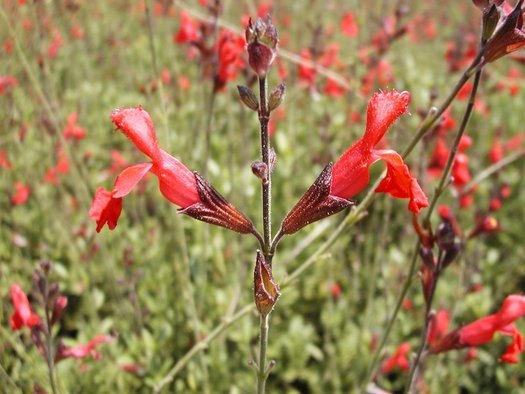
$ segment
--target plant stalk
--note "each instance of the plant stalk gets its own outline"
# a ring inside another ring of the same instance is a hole
[[[263,163],[265,163],[268,169],[267,174],[267,178],[262,181],[262,204],[263,226],[263,232],[264,248],[263,253],[266,262],[271,264],[270,247],[272,242],[271,227],[271,182],[270,159],[270,147],[268,126],[269,122],[268,98],[267,77],[259,78],[260,104],[259,116],[261,140],[261,154]]]
[[[268,339],[269,325],[269,314],[260,314],[260,319],[259,356],[258,366],[257,373],[257,394],[264,394],[265,392],[266,382],[268,374],[267,367],[267,355],[266,357]]]
[[[468,104],[466,109],[459,129],[457,133],[447,161],[446,166],[425,217],[425,223],[428,223],[431,215],[442,193],[448,184],[451,172],[457,153],[458,147],[472,113],[474,107],[475,99],[479,85],[482,69],[479,69],[475,74],[472,91],[471,91]],[[405,393],[412,393],[417,376],[417,372],[420,362],[421,356],[426,346],[426,338],[429,326],[429,320],[428,316],[431,309],[433,298],[437,284],[438,277],[436,277],[433,284],[429,301],[426,306],[425,317],[425,324],[418,349],[410,370],[409,377],[409,383]],[[438,275],[441,268],[438,265],[437,269]]]
[[[44,308],[46,323],[46,330],[45,334],[46,342],[46,361],[51,388],[53,394],[58,394],[57,386],[55,378],[54,370],[53,349],[51,328],[51,323],[49,307],[47,277],[44,291],[43,296],[44,304]]]
[[[268,128],[270,113],[268,106],[268,86],[266,76],[259,78],[259,86],[260,104],[259,115],[261,142],[261,154],[263,163],[267,166],[266,178],[261,181],[262,193],[263,236],[263,248],[262,252],[264,257],[265,263],[271,266],[273,254],[272,243],[271,216],[271,173],[269,133]],[[264,394],[268,375],[267,366],[267,351],[269,324],[269,314],[260,314],[259,352],[259,356],[257,372],[257,394]]]

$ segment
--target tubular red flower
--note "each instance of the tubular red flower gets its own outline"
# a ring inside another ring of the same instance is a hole
[[[185,12],[181,12],[180,16],[181,24],[180,29],[175,33],[173,38],[176,43],[180,43],[193,42],[199,40],[200,34],[198,28],[198,23],[189,17]]]
[[[395,353],[389,358],[385,361],[383,365],[381,370],[383,374],[388,374],[397,367],[403,371],[408,371],[409,367],[409,362],[407,356],[409,352],[411,347],[409,343],[406,342],[399,345]]]
[[[345,13],[340,23],[340,29],[343,34],[344,35],[351,38],[356,37],[359,31],[358,25],[356,23],[354,14],[352,12],[348,12],[346,13]]]
[[[333,166],[332,173],[331,195],[347,199],[360,192],[369,183],[369,167],[381,158],[387,162],[387,175],[375,191],[388,193],[397,198],[409,198],[409,209],[417,214],[421,208],[428,206],[427,198],[414,177],[410,173],[408,168],[399,154],[392,150],[379,150],[374,148],[379,142],[394,121],[406,112],[410,99],[410,93],[392,91],[376,93],[369,102],[367,114],[367,122],[365,134],[346,151]]]
[[[97,225],[96,231],[99,232],[107,222],[109,230],[113,230],[116,226],[122,209],[122,198],[112,198],[112,192],[100,187],[96,191],[92,204],[89,210],[89,216],[96,221]]]
[[[14,186],[15,188],[15,194],[11,196],[11,203],[14,205],[24,205],[27,201],[30,195],[30,188],[21,182],[20,181],[16,181]]]
[[[11,328],[14,331],[20,330],[22,327],[26,326],[30,328],[40,324],[40,318],[33,312],[26,294],[24,292],[18,284],[12,284],[10,289],[11,297],[12,302],[15,310],[11,316],[10,322]]]
[[[98,360],[102,358],[102,355],[95,350],[95,347],[102,343],[112,342],[115,338],[111,336],[98,335],[86,344],[77,345],[72,347],[67,347],[60,343],[58,347],[57,352],[55,356],[55,362],[57,362],[70,357],[78,359],[82,359],[90,355],[91,355],[94,360]]]
[[[140,163],[124,169],[116,179],[112,190],[108,191],[103,188],[98,188],[89,212],[90,217],[97,222],[97,233],[107,223],[110,230],[115,228],[122,209],[122,199],[150,172],[157,176],[161,193],[166,199],[182,208],[179,212],[203,221],[222,226],[241,233],[256,232],[251,221],[228,202],[203,178],[192,172],[178,160],[159,147],[152,120],[149,114],[140,107],[114,110],[111,115],[111,119],[120,130],[145,154],[151,158],[152,162],[148,163]]]
[[[505,335],[512,335],[513,341],[499,360],[513,363],[517,362],[517,355],[523,351],[523,339],[520,333],[516,329],[513,323],[517,320],[525,315],[525,296],[519,295],[509,295],[504,301],[503,305],[497,313],[484,317],[453,331],[431,345],[430,352],[436,354],[445,351],[472,346],[479,346],[489,342],[492,340],[497,331]]]

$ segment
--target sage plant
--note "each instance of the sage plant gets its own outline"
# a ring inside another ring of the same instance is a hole
[[[114,183],[112,190],[107,190],[101,187],[97,189],[89,214],[97,223],[97,231],[101,230],[106,223],[111,230],[116,227],[122,208],[122,198],[129,194],[146,174],[151,173],[158,177],[160,191],[167,200],[180,207],[179,212],[195,219],[220,226],[242,234],[251,234],[257,239],[260,249],[256,251],[254,274],[254,300],[260,316],[259,349],[258,361],[252,363],[257,375],[257,393],[264,393],[267,378],[274,364],[267,361],[267,349],[270,315],[281,293],[272,273],[272,265],[277,246],[283,236],[294,234],[307,225],[341,211],[355,203],[349,199],[364,189],[369,182],[369,167],[380,159],[387,163],[386,175],[375,190],[395,197],[409,199],[408,208],[415,214],[428,205],[427,197],[399,154],[395,150],[375,148],[390,126],[407,111],[411,95],[407,92],[388,91],[375,93],[368,104],[366,129],[364,135],[345,151],[335,163],[328,163],[320,175],[284,218],[277,233],[272,233],[272,212],[271,208],[272,186],[271,175],[275,168],[276,154],[271,145],[268,126],[271,115],[284,99],[286,85],[284,81],[268,92],[268,74],[278,52],[278,33],[269,16],[250,21],[245,31],[249,64],[257,76],[259,88],[259,97],[248,86],[238,86],[239,97],[246,107],[257,113],[260,125],[261,159],[251,163],[252,171],[261,181],[263,232],[259,233],[250,219],[225,198],[199,173],[190,171],[184,164],[159,147],[153,122],[148,112],[141,107],[116,109],[111,114],[111,120],[151,161],[133,165],[123,170]]]

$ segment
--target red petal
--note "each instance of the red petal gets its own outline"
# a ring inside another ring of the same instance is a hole
[[[523,352],[523,337],[517,330],[513,334],[513,341],[507,348],[503,354],[500,358],[500,361],[511,363],[519,363],[517,356]]]
[[[505,326],[514,322],[525,315],[525,296],[519,295],[510,295],[506,297],[502,306],[496,315],[498,328],[501,329]]]
[[[86,344],[82,344],[68,348],[64,347],[59,348],[56,358],[59,360],[70,357],[81,359],[86,357],[90,355],[96,360],[100,359],[101,355],[93,349],[99,344],[105,342],[110,342],[114,340],[114,338],[109,336],[98,335],[92,340]]]
[[[370,152],[363,149],[362,140],[358,140],[337,160],[332,169],[332,181],[330,194],[342,198],[347,199],[357,194],[368,184],[370,176],[369,173],[369,166],[379,159],[372,158]]]
[[[197,189],[197,186],[194,174],[178,160],[163,150],[160,150],[161,154],[161,159],[155,163],[151,170],[159,179],[159,187],[164,197],[174,204],[184,208],[194,204],[200,201]]]
[[[111,119],[116,126],[136,145],[138,149],[148,156],[154,161],[160,157],[160,152],[153,122],[149,114],[141,107],[136,107],[134,108],[129,108],[115,109],[111,114]]]
[[[24,326],[24,324],[22,320],[16,311],[11,315],[10,325],[12,330],[15,331],[19,330],[20,329]]]
[[[497,319],[495,315],[489,315],[489,316],[479,319],[469,324],[464,326],[459,329],[460,341],[464,346],[476,346],[484,344],[492,340],[494,335],[497,330]]]
[[[113,190],[113,198],[120,198],[125,196],[131,192],[131,191],[136,185],[145,175],[149,171],[153,165],[153,163],[141,163],[129,167],[123,170],[117,178],[116,178]]]
[[[366,147],[371,148],[375,146],[381,139],[392,124],[396,120],[403,114],[407,112],[407,108],[411,98],[410,93],[405,91],[399,92],[393,90],[389,92],[378,92],[373,95],[368,105],[366,130],[363,139]]]
[[[11,197],[11,201],[13,205],[22,205],[26,203],[28,199],[30,194],[30,190],[28,186],[25,185],[21,182],[16,180],[15,185],[15,194]]]
[[[13,330],[17,330],[21,328],[25,325],[31,327],[40,323],[40,320],[37,315],[35,315],[31,309],[28,298],[22,289],[16,284],[12,284],[10,289],[11,295],[11,299],[15,310],[11,317],[11,327]]]
[[[409,198],[409,210],[415,213],[419,213],[420,209],[429,206],[427,198],[417,181],[410,173],[408,168],[399,154],[392,150],[375,150],[373,154],[385,160],[387,164],[387,173],[385,177],[377,187],[376,192],[382,192],[387,193],[397,198]]]
[[[89,211],[89,216],[97,222],[97,232],[99,232],[107,222],[110,231],[116,227],[122,208],[122,198],[113,198],[111,192],[99,186],[96,191],[92,204]]]

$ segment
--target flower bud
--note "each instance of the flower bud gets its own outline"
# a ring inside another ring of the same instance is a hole
[[[278,35],[269,15],[265,19],[258,18],[253,25],[251,18],[245,32],[246,40],[248,44],[248,49],[249,63],[252,69],[255,71],[259,78],[264,78],[275,58],[277,49],[278,39]]]
[[[264,316],[269,314],[272,310],[278,299],[281,293],[279,287],[272,277],[271,267],[265,262],[261,253],[258,249],[257,252],[256,263],[254,273],[254,296],[256,307],[260,314]]]
[[[279,106],[283,100],[285,95],[286,83],[282,82],[275,88],[274,88],[269,97],[268,108],[270,112],[274,110],[279,107]]]
[[[256,161],[252,163],[251,167],[253,174],[259,178],[264,182],[262,183],[267,183],[268,181],[268,167],[264,162],[258,161]]]
[[[59,296],[56,300],[53,307],[52,315],[50,324],[53,325],[61,318],[64,310],[67,305],[68,301],[67,297],[63,296]]]
[[[252,90],[248,87],[240,85],[237,86],[238,92],[242,102],[250,109],[254,111],[258,111],[259,105],[257,98]]]
[[[455,241],[453,245],[447,250],[442,260],[441,265],[441,269],[444,269],[454,261],[458,256],[463,248],[463,244],[462,242],[458,240],[459,241]]]
[[[455,239],[455,233],[452,225],[449,221],[445,220],[440,223],[437,228],[435,236],[438,247],[444,251],[447,251],[453,247]]]

